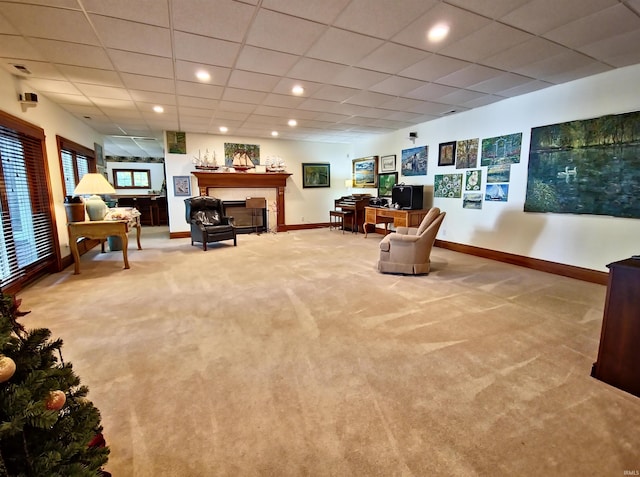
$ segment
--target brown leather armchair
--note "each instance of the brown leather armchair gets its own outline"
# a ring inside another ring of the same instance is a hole
[[[396,232],[386,235],[380,243],[380,255],[377,267],[380,272],[385,273],[410,274],[425,274],[430,272],[430,254],[437,234],[445,215],[439,208],[431,208],[418,227],[398,227]]]
[[[208,243],[226,240],[233,240],[234,247],[237,245],[236,234],[236,229],[232,217],[223,216],[222,200],[207,196],[191,197],[184,200],[186,212],[185,213],[187,223],[190,223],[191,231],[191,246],[196,242],[202,243],[203,250],[206,251]]]

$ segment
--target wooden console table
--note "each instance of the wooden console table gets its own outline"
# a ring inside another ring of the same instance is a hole
[[[82,237],[93,239],[97,239],[101,241],[102,252],[104,252],[104,241],[111,236],[117,236],[121,238],[123,247],[122,250],[125,270],[130,268],[127,255],[129,223],[127,220],[118,220],[116,221],[95,221],[73,222],[68,223],[69,240],[69,244],[74,261],[74,274],[80,274],[80,257],[77,244],[77,240]],[[140,236],[141,225],[137,216],[134,227],[137,229],[137,245],[139,250],[141,249]]]
[[[367,236],[368,230],[368,226],[380,223],[388,223],[389,219],[393,219],[394,227],[418,227],[422,220],[426,215],[430,209],[417,209],[413,210],[399,209],[380,207],[365,207],[365,220],[364,225],[365,239]]]
[[[638,292],[640,288],[640,259],[631,258],[606,265],[610,271],[597,361],[593,366],[591,376],[636,396],[640,397],[640,339],[640,297]]]

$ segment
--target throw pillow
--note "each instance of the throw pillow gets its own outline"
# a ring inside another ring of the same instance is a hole
[[[206,226],[216,225],[220,225],[220,217],[218,211],[214,210],[207,210],[205,211],[198,211],[194,214],[194,218],[199,221]]]

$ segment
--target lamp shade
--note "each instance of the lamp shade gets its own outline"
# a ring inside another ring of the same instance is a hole
[[[74,190],[74,195],[90,195],[92,196],[85,200],[85,206],[90,219],[93,221],[102,220],[106,215],[108,208],[102,198],[97,194],[114,194],[115,190],[102,174],[96,173],[87,173],[82,178]]]
[[[111,194],[115,194],[115,190],[113,187],[102,174],[96,173],[87,173],[82,178],[74,190],[74,195],[88,195]]]

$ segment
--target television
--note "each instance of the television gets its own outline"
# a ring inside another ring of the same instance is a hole
[[[392,187],[392,203],[394,207],[396,203],[399,209],[422,209],[423,203],[423,185],[411,185],[399,184]]]

